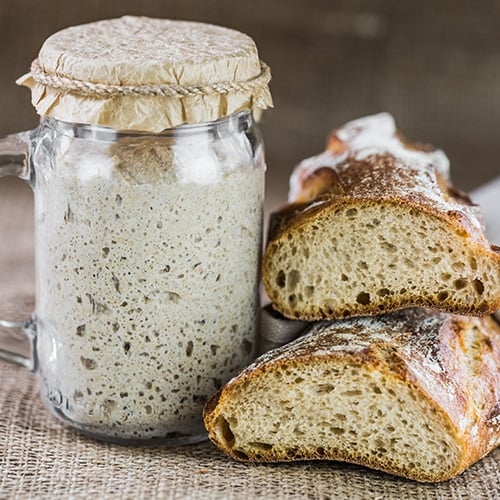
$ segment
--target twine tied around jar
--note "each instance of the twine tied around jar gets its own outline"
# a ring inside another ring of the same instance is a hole
[[[158,96],[180,98],[194,96],[206,96],[227,94],[231,92],[252,91],[267,86],[271,79],[270,67],[260,60],[261,73],[254,78],[244,81],[237,81],[219,82],[207,85],[189,86],[175,84],[127,85],[117,85],[78,80],[62,76],[46,73],[36,58],[31,65],[31,75],[36,82],[42,85],[60,90],[75,92],[87,95],[122,96]]]

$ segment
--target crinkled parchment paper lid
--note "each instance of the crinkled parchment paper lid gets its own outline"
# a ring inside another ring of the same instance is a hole
[[[223,27],[200,23],[126,16],[121,18],[101,21],[69,28],[56,33],[46,40],[29,73],[18,79],[17,83],[31,89],[33,105],[41,116],[50,116],[63,121],[107,126],[120,130],[142,130],[156,133],[185,123],[196,123],[212,121],[242,110],[261,110],[273,106],[268,84],[270,80],[269,68],[260,61],[255,43],[245,34]]]

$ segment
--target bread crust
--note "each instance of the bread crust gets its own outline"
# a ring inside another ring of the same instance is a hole
[[[450,315],[423,309],[410,309],[373,318],[363,318],[332,322],[321,322],[312,326],[308,334],[285,346],[265,354],[222,388],[207,404],[204,411],[204,421],[211,440],[223,451],[236,460],[243,461],[268,462],[317,459],[340,460],[363,465],[423,482],[443,481],[456,476],[500,444],[500,326],[492,317],[476,318]],[[294,451],[293,455],[260,450],[258,455],[247,449],[239,450],[230,446],[221,438],[216,426],[219,417],[230,413],[233,398],[251,383],[269,371],[285,370],[290,366],[322,363],[326,366],[348,362],[361,364],[374,372],[380,372],[385,377],[398,379],[411,388],[417,398],[424,398],[444,422],[459,450],[454,465],[439,475],[425,474],[418,470],[380,460],[368,460],[362,456],[318,453],[316,449],[303,448]]]
[[[274,239],[278,233],[277,229],[284,231],[287,227],[304,219],[313,211],[332,206],[350,203],[357,204],[368,202],[392,201],[399,205],[422,210],[448,220],[456,227],[474,240],[482,243],[489,247],[484,231],[481,212],[478,206],[471,201],[467,194],[458,190],[430,164],[423,172],[420,168],[415,168],[390,154],[375,154],[361,160],[350,158],[337,166],[335,170],[330,167],[320,167],[303,180],[303,189],[298,196],[298,201],[290,203],[272,214],[276,219],[285,218],[289,224],[272,225],[269,240]]]

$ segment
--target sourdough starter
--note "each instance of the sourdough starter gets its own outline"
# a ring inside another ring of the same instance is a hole
[[[41,393],[56,414],[93,436],[128,441],[161,438],[194,441],[203,433],[201,418],[203,404],[218,388],[250,361],[254,351],[258,306],[258,264],[260,253],[264,160],[255,161],[250,143],[243,133],[215,140],[151,140],[139,137],[125,138],[114,143],[83,140],[53,134],[57,152],[38,173],[36,197],[37,239],[37,309],[38,329],[37,352],[40,361]]]

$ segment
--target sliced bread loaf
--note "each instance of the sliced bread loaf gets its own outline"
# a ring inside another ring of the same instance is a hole
[[[205,407],[204,420],[211,440],[232,458],[242,461],[269,462],[314,459],[340,460],[359,464],[420,481],[441,481],[455,476],[500,444],[500,326],[491,318],[460,317],[422,309],[410,309],[376,317],[318,323],[311,327],[310,333],[283,347],[267,353],[227,384]]]
[[[479,210],[467,197],[452,186],[448,176],[448,161],[443,152],[426,146],[411,144],[401,138],[390,115],[381,114],[354,121],[333,133],[325,153],[300,163],[291,177],[290,204],[272,215],[268,242],[262,268],[264,286],[275,308],[287,317],[307,320],[334,319],[377,314],[412,306],[431,307],[453,313],[476,315],[490,314],[500,308],[500,248],[489,244],[484,234]]]

